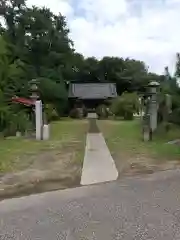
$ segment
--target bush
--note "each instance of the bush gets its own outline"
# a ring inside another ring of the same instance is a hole
[[[83,107],[83,117],[86,118],[88,114],[88,111],[86,107]]]
[[[83,116],[81,116],[81,112],[79,108],[74,108],[70,111],[69,115],[70,117],[75,119],[79,119]]]
[[[133,120],[134,116],[133,115],[133,111],[128,111],[130,112],[126,111],[124,114],[124,120]]]
[[[69,116],[72,118],[78,118],[78,111],[75,107],[74,109],[70,110]]]
[[[173,110],[171,114],[169,116],[169,122],[180,125],[180,108],[176,108],[178,109]]]
[[[23,110],[17,113],[12,113],[12,114],[8,116],[12,118],[9,118],[8,123],[3,130],[3,134],[5,137],[8,136],[14,136],[16,133],[18,131],[22,133],[25,133],[27,129],[32,129],[32,123],[29,118],[28,114],[24,111]]]
[[[102,105],[104,104],[100,105],[96,108],[96,113],[98,116],[98,118],[103,119],[107,118],[108,116],[108,111],[106,105]]]
[[[47,122],[55,121],[59,119],[59,118],[56,108],[51,104],[46,104],[45,107],[45,109],[44,109]]]
[[[125,121],[126,120],[133,120],[133,114],[139,111],[139,104],[138,95],[134,93],[125,93],[121,96],[112,101],[111,110],[111,111],[115,116],[119,117],[123,117]]]

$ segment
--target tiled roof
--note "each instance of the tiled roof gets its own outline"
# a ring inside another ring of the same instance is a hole
[[[70,84],[69,89],[69,98],[73,98],[88,99],[99,99],[114,98],[117,96],[116,87],[117,86],[113,83],[82,83],[84,84],[78,83],[74,83],[76,84]]]

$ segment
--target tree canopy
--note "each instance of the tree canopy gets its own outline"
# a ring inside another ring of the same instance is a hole
[[[177,85],[176,78],[167,81],[164,76],[149,72],[147,67],[144,62],[133,59],[117,57],[105,57],[99,60],[94,57],[85,58],[82,54],[76,52],[72,40],[69,36],[69,30],[67,26],[66,19],[61,13],[56,15],[49,9],[44,7],[40,8],[36,6],[28,7],[25,0],[0,0],[0,16],[5,24],[0,23],[0,116],[0,120],[4,119],[5,113],[17,111],[18,107],[11,104],[11,98],[16,95],[20,96],[29,97],[30,82],[33,78],[38,80],[41,97],[44,103],[52,104],[57,110],[59,114],[63,112],[67,104],[67,87],[69,82],[112,82],[116,83],[118,95],[120,95],[124,92],[143,92],[149,81],[154,80],[164,83],[164,89],[170,91],[174,91],[179,95],[179,88]],[[180,75],[178,59],[176,75]]]

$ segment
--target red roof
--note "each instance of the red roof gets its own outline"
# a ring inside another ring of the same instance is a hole
[[[33,100],[20,97],[13,97],[12,100],[14,102],[23,104],[27,106],[31,106],[35,104],[35,101]]]

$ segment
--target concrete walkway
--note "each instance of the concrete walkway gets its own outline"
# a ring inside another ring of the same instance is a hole
[[[118,172],[115,165],[114,161],[105,142],[103,135],[100,133],[89,133],[87,134],[86,145],[85,154],[81,180],[81,185],[87,185],[104,182],[116,180],[118,177]]]

